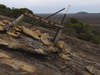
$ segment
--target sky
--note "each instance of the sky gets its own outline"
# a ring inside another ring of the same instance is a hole
[[[65,13],[69,5],[71,5],[69,9],[68,13],[74,13],[81,12],[85,11],[83,12],[94,13],[100,13],[100,0],[0,0],[0,4],[3,4],[7,6],[8,7],[13,8],[11,7],[20,8],[27,8],[31,10],[35,13],[52,13],[56,12],[61,9],[63,8],[67,8],[65,10],[60,13]]]

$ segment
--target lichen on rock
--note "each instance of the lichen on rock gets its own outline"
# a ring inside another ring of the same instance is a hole
[[[66,56],[63,54],[67,53],[66,54],[70,52],[69,48],[66,48],[69,46],[63,41],[58,41],[56,45],[57,45],[56,48],[51,40],[51,38],[48,33],[41,33],[40,30],[36,30],[35,28],[31,28],[31,29],[22,25],[23,26],[14,25],[10,27],[9,30],[6,31],[5,35],[0,34],[2,35],[1,37],[1,41],[2,39],[1,44],[5,45],[4,44],[9,48],[16,49],[16,50],[20,50],[20,49],[31,53],[35,53],[40,54],[47,55],[52,52],[60,52],[59,55],[59,56],[63,58]],[[2,23],[7,24],[11,23],[9,22],[11,21],[3,20]],[[3,31],[2,26],[1,27],[0,31]],[[68,59],[68,57],[65,58]]]

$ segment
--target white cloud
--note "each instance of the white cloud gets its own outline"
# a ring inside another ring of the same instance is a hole
[[[2,5],[2,3],[7,5],[11,7],[12,6],[18,7],[23,6],[28,6],[33,5],[33,6],[38,4],[39,2],[40,1],[32,0],[1,0],[0,2]]]
[[[54,10],[58,10],[67,6],[70,4],[71,5],[70,12],[73,12],[74,10],[74,13],[76,9],[77,11],[86,10],[87,8],[88,11],[94,9],[93,11],[96,10],[94,11],[98,10],[93,8],[98,8],[100,5],[99,6],[100,0],[0,0],[0,4],[4,4],[9,7],[24,8],[25,7],[30,9],[34,11],[35,12],[49,12],[47,13],[52,12],[54,12]]]

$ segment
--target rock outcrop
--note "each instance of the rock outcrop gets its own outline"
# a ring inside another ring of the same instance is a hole
[[[4,31],[4,30],[1,24],[0,26],[2,29],[2,31],[0,31],[0,75],[99,75],[100,71],[100,45],[98,45],[85,41],[78,39],[75,37],[68,36],[63,34],[60,36],[62,37],[60,41],[56,44],[56,48],[53,44],[52,39],[56,33],[56,32],[49,30],[44,28],[38,27],[38,29],[34,27],[35,28],[29,28],[31,25],[27,23],[23,22],[19,24],[22,25],[31,30],[35,32],[35,31],[40,35],[41,33],[41,37],[43,34],[46,39],[47,36],[47,41],[48,39],[51,44],[52,45],[45,45],[48,44],[44,42],[43,43],[44,39],[43,37],[43,42],[41,39],[37,39],[30,35],[23,33],[23,31],[19,29],[21,28],[19,27],[15,28],[17,32],[18,32],[22,35],[17,37],[16,37],[12,35],[12,36],[7,33],[7,31]],[[4,20],[7,19],[11,21],[14,21],[14,19],[3,16],[0,16],[0,20]],[[50,36],[48,34],[49,32]],[[71,53],[70,51],[71,49]],[[12,34],[12,31],[11,32]]]
[[[0,43],[1,45],[5,45],[9,48],[18,50],[21,49],[29,52],[34,53],[40,54],[47,55],[52,52],[59,52],[59,48],[61,49],[60,52],[64,51],[63,52],[67,50],[67,49],[66,45],[67,46],[63,41],[63,43],[59,43],[60,41],[58,43],[56,47],[54,45],[52,41],[50,40],[52,39],[47,39],[51,37],[46,33],[40,33],[40,31],[38,30],[28,28],[22,25],[23,26],[14,25],[13,26],[8,29],[10,30],[8,30],[2,34],[1,32],[0,36],[1,35],[0,41],[1,40],[3,41]],[[4,20],[0,22],[2,22],[2,23],[6,24],[6,25],[10,23],[10,21]],[[58,46],[59,44],[60,46],[60,47]],[[2,28],[1,31],[2,32]]]

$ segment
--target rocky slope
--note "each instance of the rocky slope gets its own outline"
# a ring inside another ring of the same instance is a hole
[[[51,53],[48,55],[43,55],[35,54],[24,51],[20,49],[19,50],[11,49],[3,45],[0,45],[0,75],[100,75],[100,45],[98,45],[88,42],[78,39],[75,37],[73,37],[62,34],[60,39],[64,41],[68,44],[69,47],[71,47],[70,60],[67,60],[60,57],[58,53]],[[45,32],[50,34],[50,36],[54,37],[55,33],[56,32],[52,31],[39,27],[37,28],[43,33]],[[14,19],[3,16],[0,16],[0,20],[4,20],[7,19],[11,21],[15,20]],[[0,31],[0,36],[0,37],[4,38],[3,37],[4,36],[9,38],[10,37],[6,36],[5,32],[1,33]],[[23,22],[19,25],[24,25],[28,27],[32,26],[31,25]],[[3,34],[3,36],[2,37],[1,34]]]

